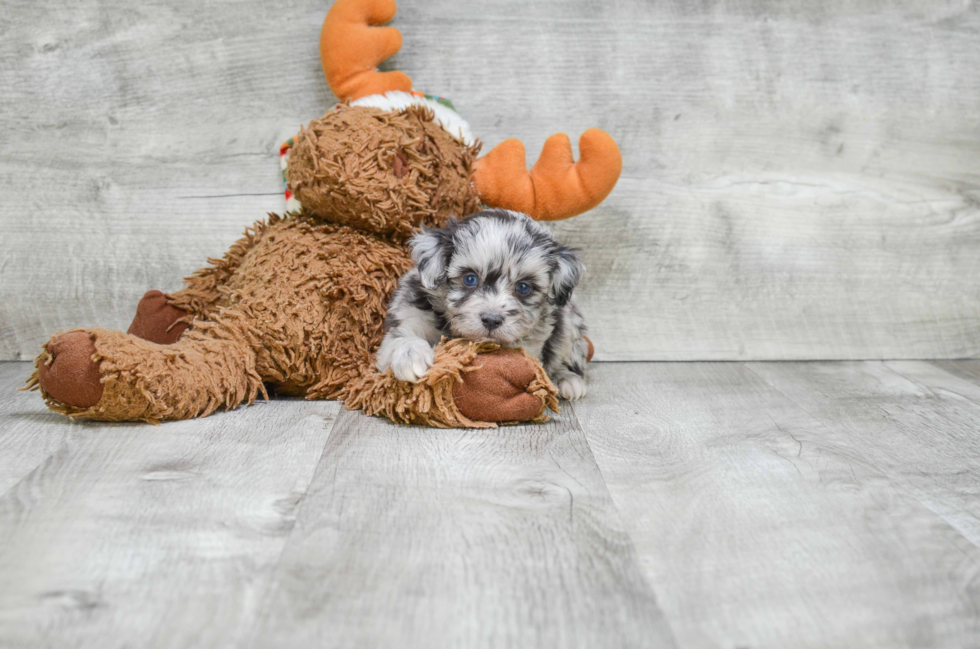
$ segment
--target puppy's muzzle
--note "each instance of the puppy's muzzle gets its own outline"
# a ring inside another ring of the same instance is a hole
[[[480,316],[483,325],[489,333],[499,327],[503,323],[504,319],[501,315],[494,313],[485,313]]]

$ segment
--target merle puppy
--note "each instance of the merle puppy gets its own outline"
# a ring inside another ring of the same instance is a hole
[[[443,336],[478,341],[489,340],[505,346],[521,347],[538,359],[565,399],[579,399],[586,394],[585,371],[588,347],[582,315],[571,296],[585,269],[575,251],[558,243],[549,230],[522,213],[490,208],[458,221],[452,218],[444,229],[426,229],[411,240],[412,254],[416,266],[403,275],[391,302],[385,324],[386,333],[377,356],[377,368],[384,373],[390,366],[398,379],[416,382],[426,373],[434,358],[433,347]]]

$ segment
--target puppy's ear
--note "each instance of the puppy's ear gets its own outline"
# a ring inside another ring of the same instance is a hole
[[[584,265],[580,259],[577,250],[563,246],[559,246],[554,257],[555,262],[551,274],[550,301],[557,306],[562,307],[567,303],[585,271]]]
[[[427,289],[433,289],[447,281],[447,267],[453,252],[453,232],[457,223],[455,218],[451,218],[445,229],[424,229],[413,237],[410,242],[412,257],[419,271],[423,287]]]

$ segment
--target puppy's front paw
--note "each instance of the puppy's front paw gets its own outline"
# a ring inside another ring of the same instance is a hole
[[[576,375],[572,375],[561,381],[558,387],[560,396],[569,400],[576,400],[585,396],[587,392],[587,386],[586,382],[583,378]]]
[[[434,350],[426,341],[416,338],[404,338],[399,341],[392,351],[391,356],[390,366],[396,378],[403,381],[416,382],[424,376],[434,361]]]

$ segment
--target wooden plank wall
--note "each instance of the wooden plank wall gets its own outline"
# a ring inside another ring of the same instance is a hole
[[[515,0],[403,0],[397,21],[406,43],[392,65],[408,72],[420,90],[449,96],[490,146],[509,136],[524,139],[532,161],[548,133],[600,126],[619,139],[625,158],[624,176],[612,196],[597,211],[557,226],[564,240],[583,247],[589,274],[579,293],[601,359],[671,359],[955,358],[980,356],[980,75],[980,4],[966,0],[774,1]],[[3,4],[0,30],[0,359],[30,359],[49,332],[81,324],[125,328],[138,298],[149,288],[177,289],[180,279],[226,248],[248,223],[281,206],[276,153],[279,143],[332,104],[317,59],[317,38],[328,0],[218,2],[91,0],[62,4],[17,0]]]

